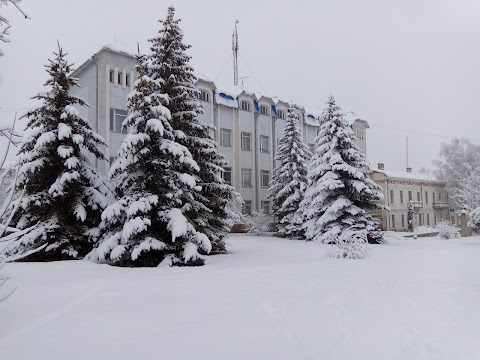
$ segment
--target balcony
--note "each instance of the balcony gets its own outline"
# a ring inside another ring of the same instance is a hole
[[[433,202],[433,208],[436,209],[446,209],[450,208],[450,203],[447,201],[435,201],[437,202]]]
[[[418,210],[423,208],[423,202],[421,201],[412,201],[413,206],[415,210]]]

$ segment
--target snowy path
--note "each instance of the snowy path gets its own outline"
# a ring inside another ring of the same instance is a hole
[[[394,241],[387,245],[372,247],[372,258],[365,261],[343,261],[324,258],[324,246],[314,243],[297,242],[267,237],[233,237],[229,243],[230,254],[215,257],[203,268],[125,269],[93,264],[86,261],[40,264],[8,264],[3,271],[14,278],[10,284],[21,286],[11,298],[0,304],[0,358],[9,360],[46,359],[50,360],[141,359],[276,359],[349,359],[387,360],[446,359],[480,359],[480,348],[477,344],[480,331],[480,238],[449,240],[430,239]]]

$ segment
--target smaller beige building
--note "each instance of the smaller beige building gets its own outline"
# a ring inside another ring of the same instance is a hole
[[[373,214],[381,220],[381,229],[387,231],[406,231],[408,226],[407,222],[408,202],[412,200],[414,207],[414,217],[415,227],[420,226],[429,226],[434,227],[436,223],[444,220],[448,220],[460,226],[461,218],[455,211],[454,205],[445,189],[445,183],[437,180],[433,177],[428,175],[412,173],[410,167],[404,171],[397,171],[385,170],[383,164],[378,164],[378,170],[374,170],[370,175],[373,180],[382,187],[384,196],[383,204],[388,206],[391,210]]]

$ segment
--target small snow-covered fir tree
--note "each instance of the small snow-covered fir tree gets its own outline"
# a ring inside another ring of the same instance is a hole
[[[19,151],[20,161],[17,184],[17,189],[25,192],[19,200],[18,208],[12,220],[13,226],[22,229],[35,228],[11,243],[5,252],[9,256],[18,256],[29,252],[33,254],[22,260],[45,261],[81,258],[91,250],[97,234],[96,228],[100,220],[101,211],[113,200],[110,185],[107,180],[89,161],[87,151],[99,158],[104,158],[99,146],[105,145],[104,140],[93,131],[87,120],[80,117],[76,106],[88,106],[83,99],[69,95],[69,90],[74,86],[78,86],[77,79],[69,77],[72,65],[67,62],[66,55],[60,47],[47,67],[49,78],[45,85],[51,89],[47,92],[39,94],[34,98],[42,102],[41,106],[25,115],[28,120],[27,127],[30,131]],[[45,245],[44,251],[32,251]],[[18,206],[13,202],[13,207]]]
[[[189,199],[190,209],[184,213],[191,221],[196,230],[207,235],[212,244],[212,251],[225,251],[224,239],[234,222],[239,219],[239,215],[233,211],[236,207],[231,206],[232,202],[237,202],[240,195],[232,187],[224,182],[221,173],[227,164],[222,154],[218,153],[216,143],[211,134],[215,128],[201,122],[197,116],[203,112],[202,104],[197,100],[195,85],[196,78],[189,63],[191,58],[186,52],[191,46],[183,43],[183,34],[179,24],[181,19],[175,19],[175,10],[172,5],[168,10],[167,19],[159,21],[162,25],[158,35],[151,40],[150,71],[150,77],[155,80],[160,80],[160,93],[168,95],[170,100],[168,106],[171,113],[170,123],[174,131],[175,140],[187,148],[198,165],[200,170],[195,177],[197,184],[202,190],[193,193],[193,201]]]
[[[301,216],[299,216],[299,206],[303,198],[307,180],[307,162],[312,155],[305,144],[302,141],[302,137],[297,116],[292,109],[289,109],[288,117],[286,123],[275,159],[280,162],[279,166],[275,169],[269,189],[270,196],[272,199],[272,208],[273,214],[277,219],[277,230],[279,235],[291,238],[300,238],[304,235],[302,224]]]
[[[414,210],[414,206],[412,201],[411,200],[408,202],[407,209],[407,228],[408,232],[414,232]]]
[[[188,149],[175,141],[174,132],[170,124],[171,114],[167,106],[170,101],[169,95],[160,93],[163,79],[153,79],[147,75],[149,71],[147,59],[142,55],[138,59],[137,71],[139,76],[135,83],[134,90],[128,95],[127,106],[129,113],[123,124],[131,130],[123,141],[117,159],[111,168],[110,174],[115,184],[115,194],[118,200],[107,208],[102,214],[101,235],[103,239],[89,257],[94,260],[121,266],[143,266],[202,265],[205,257],[199,251],[207,253],[211,251],[211,243],[206,235],[196,230],[190,219],[186,216],[195,201],[193,193],[199,190],[196,180],[199,169]]]
[[[309,164],[308,177],[308,187],[305,193],[305,197],[300,206],[304,217],[307,240],[319,240],[326,243],[334,242],[347,229],[354,231],[365,231],[366,235],[377,232],[376,227],[377,223],[368,212],[385,208],[377,202],[383,198],[379,186],[369,178],[369,167],[365,156],[354,142],[354,135],[341,110],[336,104],[334,97],[330,96],[321,117],[321,124],[316,141],[317,149]]]

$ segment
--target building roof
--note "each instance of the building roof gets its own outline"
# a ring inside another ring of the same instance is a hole
[[[390,178],[406,180],[414,180],[418,181],[435,182],[442,183],[442,181],[437,180],[435,177],[428,175],[416,173],[412,173],[404,171],[388,170],[374,170],[374,172],[383,173],[386,177]]]

